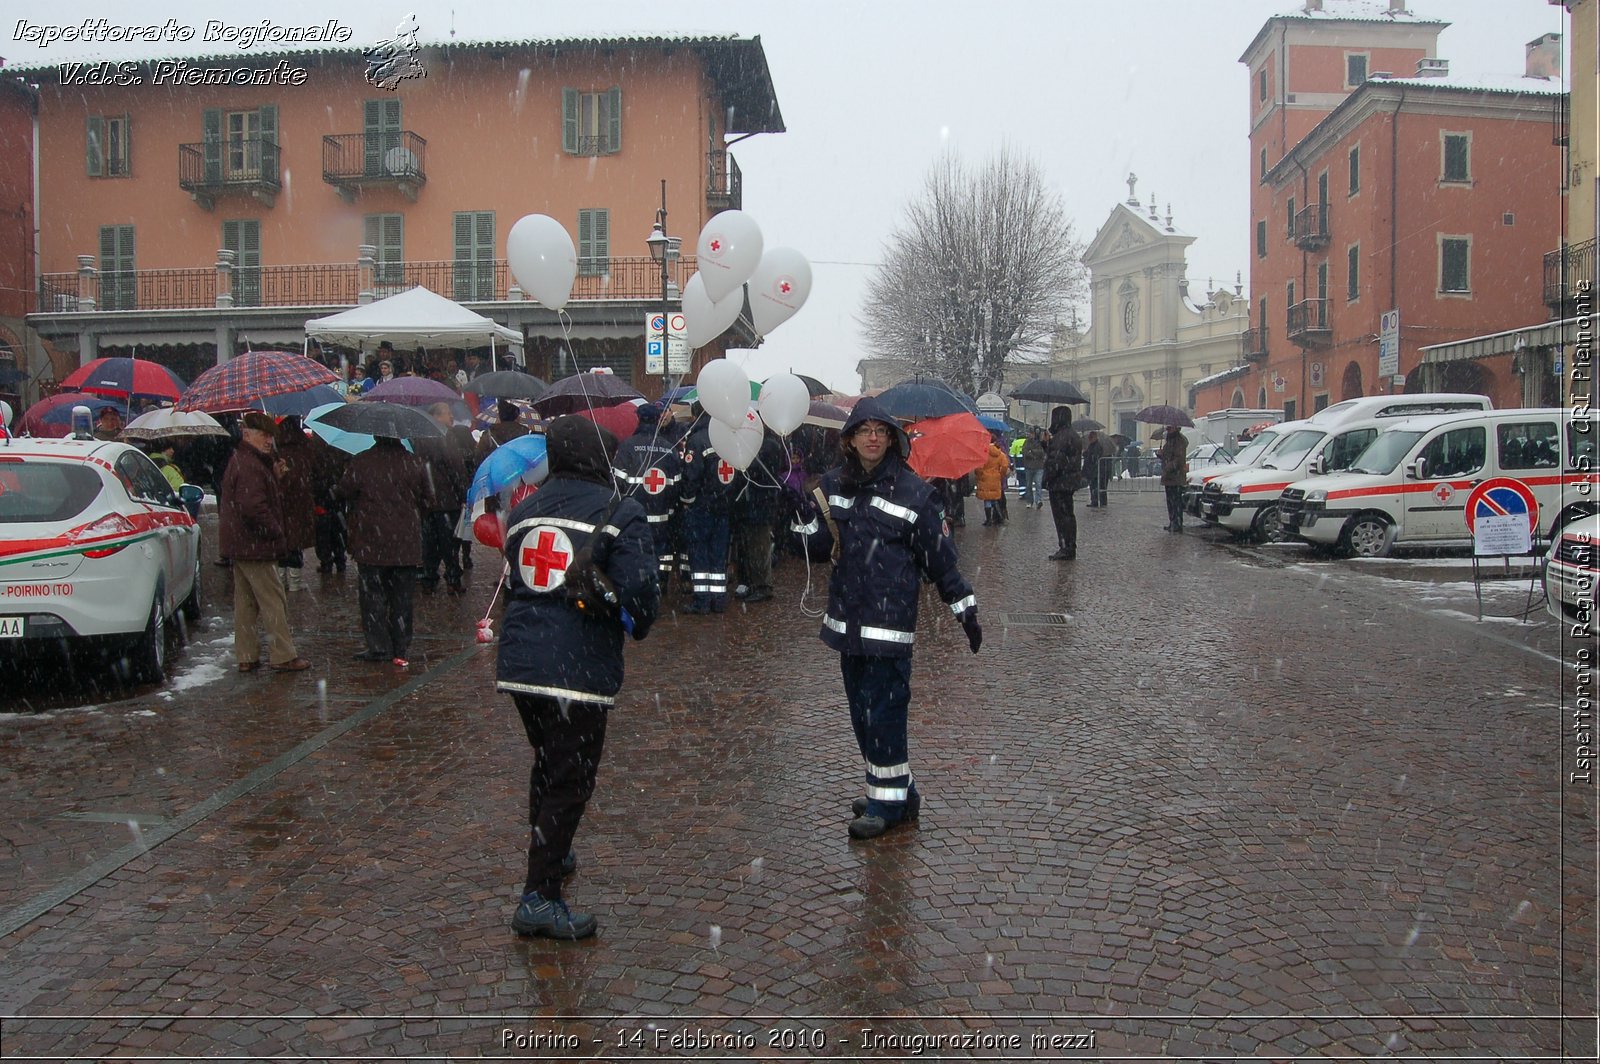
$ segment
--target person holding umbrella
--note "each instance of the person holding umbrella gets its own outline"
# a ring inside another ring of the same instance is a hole
[[[1187,476],[1187,441],[1178,425],[1167,425],[1165,439],[1159,453],[1161,467],[1160,480],[1165,492],[1169,523],[1165,530],[1179,534],[1183,533],[1183,494]]]
[[[1085,439],[1083,466],[1089,490],[1089,508],[1104,508],[1107,501],[1105,488],[1106,482],[1104,462],[1105,450],[1097,430],[1089,430]]]
[[[1049,556],[1049,560],[1075,560],[1077,551],[1077,528],[1072,494],[1083,485],[1083,443],[1072,425],[1072,414],[1069,406],[1057,406],[1052,410],[1050,428],[1051,437],[1044,468],[1043,486],[1049,492],[1053,519],[1058,537],[1058,550]]]
[[[335,490],[335,497],[348,504],[349,555],[358,565],[360,610],[366,649],[354,654],[355,659],[368,662],[389,661],[404,669],[413,631],[413,599],[418,567],[422,561],[422,524],[424,514],[435,507],[425,460],[406,450],[398,438],[380,435],[373,446],[352,457]]]

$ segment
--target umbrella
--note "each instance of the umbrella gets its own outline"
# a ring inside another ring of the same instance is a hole
[[[541,482],[548,473],[548,462],[545,436],[537,434],[529,434],[512,439],[494,449],[477,468],[468,490],[467,503],[472,507],[488,496],[497,494],[523,480],[535,484]]]
[[[1036,378],[1009,393],[1008,397],[1019,400],[1049,403],[1086,404],[1091,401],[1078,387],[1070,382],[1046,378]]]
[[[1172,426],[1194,426],[1193,419],[1182,409],[1168,405],[1157,405],[1143,408],[1134,415],[1134,420],[1145,423]]]
[[[414,407],[386,402],[354,402],[327,410],[319,415],[319,423],[350,432],[407,439],[444,436],[444,430],[435,420]]]
[[[304,426],[330,445],[350,454],[359,453],[373,446],[377,437],[367,433],[354,432],[338,428],[321,420],[322,415],[348,405],[343,400],[316,406],[304,419]],[[410,440],[403,440],[403,446],[413,450]]]
[[[807,387],[809,396],[814,399],[824,397],[832,394],[832,390],[815,378],[804,374],[795,374]]]
[[[911,455],[907,465],[920,476],[953,479],[961,477],[983,466],[988,459],[991,442],[990,434],[975,415],[964,411],[955,414],[921,420],[906,428],[911,437]]]
[[[879,394],[877,400],[884,411],[904,420],[940,417],[965,412],[976,415],[978,411],[973,401],[955,390],[945,382],[936,378],[919,378],[898,383]]]
[[[121,434],[124,439],[141,440],[164,438],[189,438],[205,436],[229,437],[229,431],[220,425],[215,418],[201,411],[179,411],[172,407],[162,407],[140,415],[126,425]]]
[[[164,366],[153,361],[122,357],[95,359],[68,375],[60,384],[63,389],[120,397],[135,397],[176,400],[185,390],[185,382]]]
[[[849,417],[849,411],[840,406],[819,400],[813,400],[809,405],[808,413],[802,419],[802,423],[824,428],[841,429]]]
[[[311,411],[320,406],[346,402],[346,397],[336,387],[320,384],[304,390],[265,397],[259,403],[260,408],[277,417],[293,416],[307,417]]]
[[[235,357],[202,373],[179,398],[177,405],[180,410],[203,410],[213,413],[261,408],[264,398],[304,390],[319,384],[336,384],[340,379],[337,373],[301,354],[281,351],[252,351]]]
[[[1088,418],[1080,418],[1073,421],[1073,429],[1081,431],[1103,431],[1106,427],[1104,424],[1096,420]]]
[[[987,414],[979,414],[977,417],[978,421],[987,429],[993,432],[1006,432],[1010,431],[1010,426],[1004,419]]]
[[[1122,447],[1131,442],[1131,438],[1125,434],[1118,433],[1109,435],[1108,439],[1117,443]]]
[[[696,386],[688,385],[672,389],[663,396],[663,401],[672,404],[691,404],[699,400]],[[759,397],[761,382],[750,381],[750,398],[752,402],[756,401]]]
[[[551,417],[595,406],[612,405],[634,399],[643,399],[642,395],[614,374],[586,372],[567,377],[553,383],[533,404],[542,416]]]
[[[469,380],[464,390],[485,397],[516,399],[536,399],[545,392],[549,385],[538,377],[515,370],[502,370],[482,374]]]
[[[376,385],[361,397],[361,402],[376,402],[418,407],[425,407],[438,402],[461,403],[462,399],[460,394],[446,384],[425,377],[407,376],[394,378]]]
[[[639,407],[630,403],[621,403],[610,406],[579,410],[570,415],[590,420],[605,428],[620,441],[626,439],[638,430],[639,422]]]
[[[72,432],[72,409],[76,406],[84,406],[90,409],[92,419],[98,416],[101,409],[112,408],[125,417],[127,408],[121,402],[82,393],[59,393],[31,405],[14,424],[15,434],[42,437],[64,437]]]

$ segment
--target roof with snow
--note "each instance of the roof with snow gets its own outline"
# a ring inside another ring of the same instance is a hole
[[[1387,0],[1324,0],[1314,9],[1308,1],[1289,11],[1269,17],[1241,55],[1239,62],[1244,62],[1275,24],[1287,22],[1324,23],[1350,22],[1401,25],[1424,27],[1436,27],[1441,31],[1450,25],[1447,20],[1420,16],[1408,10],[1391,10]]]

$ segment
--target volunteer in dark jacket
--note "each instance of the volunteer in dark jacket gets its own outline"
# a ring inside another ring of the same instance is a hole
[[[909,765],[907,731],[912,652],[922,580],[928,579],[965,629],[972,652],[978,652],[982,639],[974,593],[959,571],[955,549],[943,526],[943,510],[937,491],[905,466],[911,445],[905,432],[871,397],[857,402],[842,432],[843,463],[823,476],[821,486],[828,510],[797,528],[814,560],[835,557],[821,639],[841,655],[841,667],[855,735],[866,766],[866,796],[853,802],[849,836],[858,839],[876,838],[894,825],[918,819],[920,800]]]
[[[1074,560],[1077,552],[1077,528],[1072,494],[1083,485],[1083,447],[1081,439],[1071,425],[1071,409],[1065,405],[1052,409],[1050,429],[1051,437],[1046,456],[1043,486],[1049,493],[1053,518],[1058,538],[1058,550],[1048,557],[1052,560]]]
[[[1159,453],[1160,465],[1160,481],[1164,488],[1169,519],[1167,531],[1181,534],[1183,530],[1183,493],[1187,478],[1187,441],[1178,426],[1167,426],[1165,439]]]
[[[708,418],[697,403],[694,408],[697,423],[684,442],[685,464],[682,499],[685,510],[684,533],[689,557],[692,598],[682,611],[691,614],[723,613],[726,607],[728,558],[730,537],[730,510],[737,470],[717,452],[710,442]]]
[[[219,549],[223,557],[233,559],[235,648],[239,671],[248,673],[258,669],[260,648],[256,625],[259,618],[268,634],[270,664],[275,671],[299,671],[309,668],[309,662],[297,655],[289,629],[285,591],[276,566],[288,549],[284,523],[282,492],[273,466],[276,426],[271,416],[257,410],[246,413],[240,422],[241,444],[235,450],[223,477],[220,506]]]
[[[512,696],[535,756],[529,782],[530,835],[524,893],[511,921],[516,933],[575,940],[595,933],[594,916],[570,911],[562,897],[561,878],[576,865],[570,847],[593,787],[603,748],[608,713],[622,684],[624,633],[643,640],[657,613],[656,556],[650,525],[639,501],[615,495],[611,465],[618,443],[611,433],[587,419],[567,415],[551,421],[547,431],[549,477],[540,490],[511,509],[504,540],[511,587],[498,654],[497,687]],[[616,602],[605,601],[592,590],[601,581],[580,576],[586,556]],[[582,607],[573,598],[585,586],[590,589]]]
[[[447,401],[429,405],[427,412],[444,431],[446,435],[420,439],[415,442],[416,454],[425,461],[434,504],[423,514],[421,572],[419,583],[430,593],[437,589],[442,563],[445,583],[452,594],[464,592],[460,555],[454,530],[459,519],[473,472],[468,454],[463,452],[451,406]]]
[[[638,429],[619,447],[615,462],[615,476],[621,493],[632,497],[642,505],[653,536],[659,589],[665,595],[676,562],[672,523],[678,508],[683,476],[683,462],[676,447],[677,437],[671,430],[671,414],[660,402],[646,404],[640,408]]]
[[[351,558],[358,564],[360,608],[366,648],[353,656],[363,661],[390,661],[405,668],[413,629],[413,598],[417,569],[422,559],[421,534],[422,514],[434,505],[424,461],[404,448],[398,439],[379,436],[374,446],[352,457],[334,493],[347,503]]]
[[[730,511],[730,559],[737,579],[736,596],[749,605],[772,599],[773,524],[776,517],[783,476],[788,470],[781,438],[770,429],[766,429],[759,452],[748,468],[737,475]]]

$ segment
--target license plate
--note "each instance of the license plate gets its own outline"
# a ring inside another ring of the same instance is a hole
[[[19,616],[0,617],[0,638],[22,638],[24,634],[24,618]]]
[[[1202,510],[1205,516],[1214,516],[1217,508],[1215,504],[1202,504]]]

